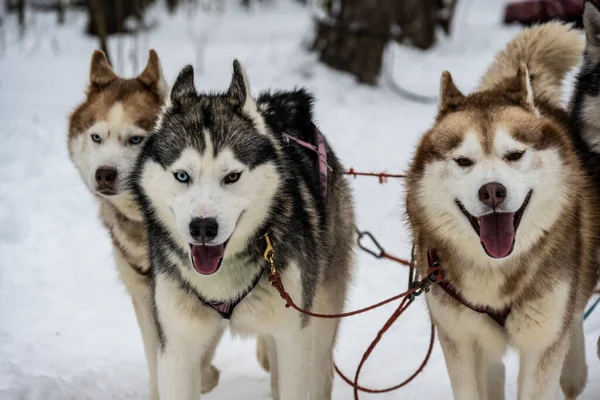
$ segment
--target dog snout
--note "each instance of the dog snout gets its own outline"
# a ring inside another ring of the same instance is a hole
[[[202,243],[206,243],[211,241],[217,236],[218,232],[218,224],[216,218],[194,218],[190,223],[189,227],[190,235],[196,240]]]
[[[103,166],[96,170],[95,175],[96,184],[99,192],[114,192],[118,174],[116,168]]]
[[[117,176],[117,169],[110,167],[101,167],[96,170],[95,176],[96,182],[100,185],[113,185],[116,180]]]
[[[487,206],[495,209],[503,203],[506,198],[507,194],[507,190],[505,186],[500,183],[496,182],[492,182],[484,185],[479,189],[479,200]]]

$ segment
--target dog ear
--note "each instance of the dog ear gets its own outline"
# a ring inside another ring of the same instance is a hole
[[[104,53],[99,50],[95,50],[92,56],[91,62],[90,73],[90,91],[97,90],[109,84],[116,79],[118,79],[118,77],[113,70],[110,65]]]
[[[167,85],[163,75],[159,58],[155,50],[151,49],[149,52],[149,56],[147,64],[143,72],[139,75],[137,79],[164,99],[167,95]]]
[[[190,65],[186,65],[180,72],[171,90],[170,99],[172,103],[175,107],[179,107],[185,103],[186,99],[195,98],[197,94],[194,84],[194,68]]]
[[[593,1],[587,0],[584,4],[583,21],[586,37],[586,53],[595,60],[600,59],[600,11]]]
[[[256,111],[256,105],[250,94],[250,88],[246,74],[238,60],[237,59],[233,61],[233,74],[231,83],[227,93],[227,100],[233,108],[240,109],[247,114],[251,114]]]
[[[513,102],[537,114],[539,114],[534,102],[534,94],[530,76],[526,64],[521,63],[515,77],[509,85],[507,89],[508,95]]]
[[[439,112],[446,112],[453,111],[455,107],[463,101],[465,97],[455,85],[451,75],[449,71],[443,71],[441,78],[440,89]]]

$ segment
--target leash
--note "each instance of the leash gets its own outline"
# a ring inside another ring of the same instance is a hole
[[[439,281],[441,271],[439,261],[428,267],[427,276],[418,281],[412,282],[408,290],[373,305],[349,312],[336,314],[328,314],[316,313],[302,308],[297,305],[286,290],[274,263],[274,254],[275,248],[267,232],[263,237],[266,242],[264,258],[268,263],[270,275],[269,282],[279,293],[285,304],[285,308],[291,308],[305,315],[318,318],[331,319],[339,319],[353,316],[367,312],[402,298],[402,302],[386,322],[363,355],[356,372],[353,380],[349,378],[335,365],[335,370],[345,382],[353,387],[355,400],[359,400],[358,393],[360,391],[371,393],[384,393],[398,389],[409,383],[422,372],[430,358],[435,340],[435,332],[433,324],[431,328],[430,343],[426,357],[416,371],[407,379],[401,383],[392,387],[383,389],[371,389],[358,385],[360,373],[364,365],[384,335],[395,322],[413,302],[414,298],[429,290],[431,285]]]

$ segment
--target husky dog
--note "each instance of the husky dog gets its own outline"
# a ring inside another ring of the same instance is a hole
[[[583,64],[576,78],[574,91],[571,101],[571,133],[578,153],[582,159],[587,172],[591,175],[596,189],[600,191],[600,54],[600,11],[592,1],[586,1],[584,5],[583,23],[586,35],[585,53],[583,59]],[[598,354],[600,358],[600,337],[598,343]]]
[[[559,23],[550,23],[525,30],[516,36],[498,56],[484,77],[479,91],[465,96],[455,86],[448,71],[442,74],[439,112],[433,127],[421,140],[409,170],[407,185],[407,211],[415,242],[416,262],[421,274],[436,282],[426,296],[431,317],[437,326],[455,399],[504,399],[504,368],[502,357],[510,343],[520,352],[518,399],[556,399],[559,383],[568,399],[575,399],[583,390],[588,378],[584,352],[583,311],[597,279],[596,252],[600,235],[598,201],[589,179],[583,170],[568,134],[569,117],[560,104],[561,82],[566,73],[578,64],[583,48],[578,33]]]
[[[115,74],[102,51],[94,51],[91,62],[90,80],[85,101],[76,108],[70,117],[68,141],[69,153],[83,180],[98,202],[100,210],[100,217],[112,239],[114,256],[119,274],[132,297],[133,304],[141,331],[148,364],[150,380],[150,399],[158,399],[156,375],[157,334],[151,309],[151,273],[148,259],[145,230],[140,213],[127,184],[129,175],[145,140],[153,129],[168,93],[168,89],[162,74],[159,59],[155,51],[151,49],[147,65],[142,73],[135,79],[122,79]],[[204,391],[210,391],[218,382],[219,372],[211,364],[211,357],[207,357],[202,369]]]
[[[268,284],[268,265],[263,257],[269,240],[274,246],[274,263],[289,294],[301,307],[323,313],[339,313],[343,308],[352,268],[353,206],[350,190],[342,174],[343,168],[312,122],[312,97],[303,90],[262,94],[257,100],[251,98],[247,77],[236,60],[231,85],[226,93],[214,94],[196,93],[192,66],[187,66],[181,71],[171,91],[170,101],[161,116],[157,131],[144,146],[133,175],[133,189],[143,211],[148,231],[151,263],[155,276],[153,292],[154,310],[160,344],[158,359],[159,392],[162,400],[196,400],[200,394],[196,360],[203,357],[227,318],[232,332],[244,335],[261,335],[260,346],[266,350],[268,359],[261,359],[261,365],[271,368],[272,396],[284,400],[331,399],[333,368],[332,354],[339,321],[331,319],[310,319],[285,306],[277,291]],[[323,150],[318,154],[298,144],[296,140],[321,143]],[[328,166],[321,170],[317,160],[326,155]]]

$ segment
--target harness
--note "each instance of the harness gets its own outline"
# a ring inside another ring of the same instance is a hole
[[[478,313],[487,315],[502,327],[504,327],[507,318],[511,311],[511,306],[508,306],[502,310],[497,310],[488,306],[483,306],[475,305],[466,300],[460,293],[446,278],[444,271],[440,269],[435,278],[435,283],[447,293],[452,298],[466,307]],[[427,253],[428,265],[430,269],[440,266],[440,262],[434,250],[429,249]]]
[[[328,189],[328,173],[329,167],[327,161],[326,143],[324,137],[318,128],[313,124],[315,135],[315,145],[308,143],[286,133],[282,133],[283,140],[287,143],[293,141],[303,147],[313,151],[318,154],[320,184],[321,192],[324,201],[326,201]],[[220,302],[208,300],[197,294],[199,301],[208,307],[214,310],[224,319],[230,319],[235,309],[248,295],[258,284],[263,275],[262,268],[251,284],[245,292],[232,299]]]
[[[223,319],[230,319],[236,306],[238,306],[257,285],[259,282],[263,274],[263,270],[261,269],[247,290],[243,293],[239,295],[235,298],[227,300],[221,302],[213,301],[208,300],[202,297],[198,294],[196,294],[200,302],[216,311]]]

